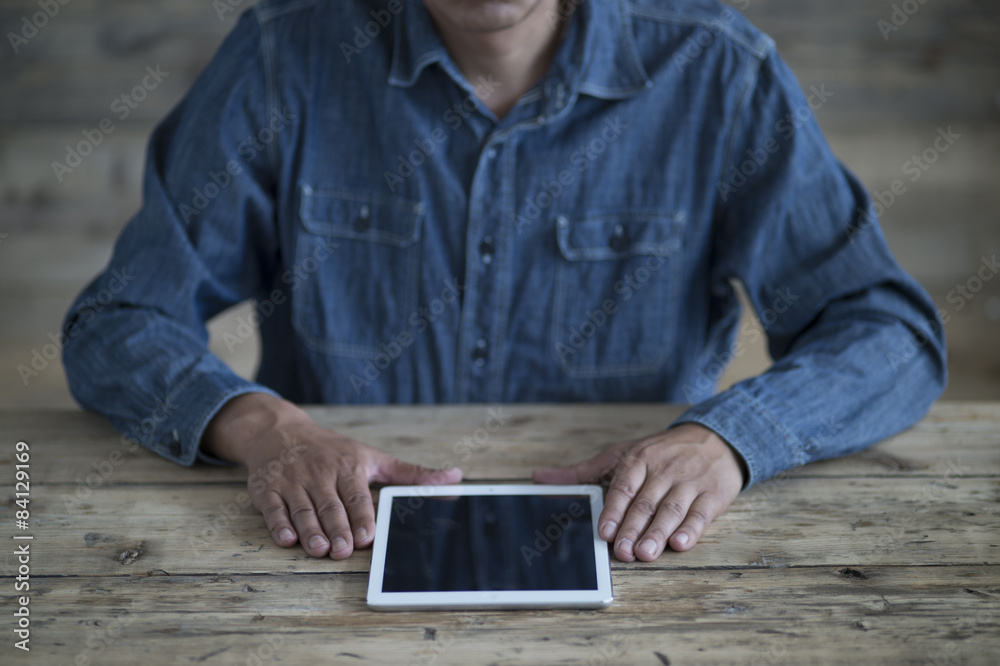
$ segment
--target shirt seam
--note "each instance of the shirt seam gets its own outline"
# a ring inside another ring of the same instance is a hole
[[[262,117],[263,123],[266,124],[272,110],[277,110],[276,104],[278,96],[276,86],[275,65],[273,61],[272,34],[263,24],[264,20],[258,19],[258,28],[260,35],[260,54],[264,71],[265,95],[265,108]],[[277,174],[278,168],[276,151],[277,147],[275,141],[271,141],[265,146],[272,173]]]
[[[629,2],[624,3],[628,13],[632,16],[662,23],[670,23],[678,25],[697,25],[705,27],[714,26],[713,21],[702,16],[636,5]],[[740,46],[757,58],[761,60],[765,59],[773,48],[775,42],[767,35],[760,32],[757,39],[752,41],[740,33],[723,24],[720,29],[732,42]],[[723,11],[736,12],[733,9],[723,6]]]
[[[273,2],[266,1],[255,5],[254,10],[258,18],[260,23],[269,22],[284,15],[296,12],[303,9],[312,7],[317,4],[317,0],[299,0],[301,1],[290,3],[282,3],[277,6],[273,6]]]
[[[759,79],[763,61],[758,61],[756,69],[748,63],[743,76],[744,80],[744,85],[738,97],[738,102],[734,107],[729,123],[725,154],[721,167],[720,177],[725,177],[732,162],[737,136],[737,129],[744,120],[744,115],[747,111],[750,103],[750,99],[756,83]],[[717,189],[716,198],[720,195]]]

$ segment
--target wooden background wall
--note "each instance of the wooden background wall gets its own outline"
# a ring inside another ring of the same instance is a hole
[[[126,2],[122,0],[67,0],[36,34],[24,30],[24,20],[40,11],[38,0],[2,0],[0,20],[5,40],[0,45],[0,407],[72,405],[58,359],[24,384],[16,366],[31,363],[33,350],[43,352],[74,294],[106,263],[115,235],[138,206],[144,144],[154,124],[180,99],[250,0],[224,0],[238,9],[220,16],[210,0]],[[753,0],[732,1],[772,37],[804,87],[823,85],[835,95],[816,112],[836,153],[873,190],[887,190],[894,179],[903,179],[908,187],[882,218],[893,251],[953,318],[948,326],[951,377],[948,398],[1000,398],[1000,277],[989,282],[959,311],[946,300],[949,290],[975,276],[982,258],[1000,252],[1000,3],[990,0]],[[116,127],[81,165],[59,182],[50,165],[107,116]],[[914,184],[903,172],[904,163],[931,146],[939,128],[950,127],[962,137]],[[111,112],[112,101],[141,82],[148,65],[170,73],[123,121]],[[243,344],[233,356],[216,340],[212,347],[244,374],[252,371],[257,348]],[[766,367],[766,354],[758,347],[739,359],[726,381]],[[878,21],[892,22],[893,4],[917,10],[885,39]],[[234,329],[231,312],[211,325],[214,332]],[[14,53],[10,32],[26,37]]]

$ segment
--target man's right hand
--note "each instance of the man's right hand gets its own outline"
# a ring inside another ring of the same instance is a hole
[[[319,426],[302,410],[292,403],[265,393],[250,393],[235,397],[225,404],[210,422],[201,442],[203,452],[222,459],[245,464],[249,472],[248,487],[253,503],[263,515],[273,539],[280,547],[291,547],[298,541],[312,557],[329,556],[336,560],[347,558],[355,549],[369,546],[374,539],[375,513],[369,486],[370,482],[405,485],[458,483],[463,475],[459,469],[436,470],[407,463],[355,440]]]

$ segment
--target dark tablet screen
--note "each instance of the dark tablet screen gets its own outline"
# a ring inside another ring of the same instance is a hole
[[[394,497],[388,532],[382,592],[431,592],[541,590],[597,590],[597,582],[590,498],[586,495],[466,495],[455,497]]]

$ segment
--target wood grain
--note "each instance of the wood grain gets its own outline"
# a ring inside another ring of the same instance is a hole
[[[684,410],[677,405],[608,405],[504,405],[499,409],[506,422],[482,444],[462,441],[483,427],[491,405],[441,405],[432,410],[412,406],[306,407],[318,423],[412,462],[438,468],[449,461],[461,467],[467,479],[527,478],[538,467],[586,459],[612,443],[657,432],[666,427]],[[132,483],[186,484],[246,479],[242,469],[198,465],[190,469],[177,466],[124,439],[102,417],[89,413],[59,410],[57,419],[45,411],[0,412],[0,437],[27,439],[47,453],[34,461],[38,478],[48,485],[67,485],[67,493],[98,479],[88,477],[117,452],[123,460],[108,477],[101,477],[99,486]],[[976,476],[1000,466],[1000,410],[996,403],[937,403],[924,420],[905,432],[857,455],[809,465],[786,473],[789,478],[827,476],[911,477]],[[10,463],[12,452],[0,450],[0,463]]]
[[[275,662],[451,664],[800,664],[804,663],[995,664],[1000,647],[1000,403],[939,403],[916,427],[860,455],[803,467],[745,492],[690,553],[666,553],[653,563],[613,563],[614,605],[602,612],[374,613],[363,606],[371,551],[362,551],[341,562],[309,558],[299,548],[281,549],[272,544],[259,514],[247,503],[240,469],[199,466],[185,469],[140,450],[131,454],[103,418],[77,412],[0,413],[0,441],[29,441],[32,453],[31,593],[33,657],[43,663],[122,664],[199,663],[254,664]],[[518,405],[499,408],[507,421],[465,462],[474,479],[524,480],[532,467],[589,455],[608,442],[658,429],[683,408],[663,405]],[[431,407],[309,408],[317,421],[420,463],[435,464],[454,454],[454,442],[482,427],[489,405]],[[14,605],[13,574],[17,563],[11,549],[4,553],[0,598]],[[6,533],[13,526],[13,491],[5,486],[0,517]],[[6,478],[12,478],[11,446],[5,444],[0,459]],[[86,473],[109,474],[88,488]]]
[[[185,575],[137,575],[111,579],[91,576],[41,579],[34,612],[47,616],[35,649],[52,660],[70,664],[80,654],[102,664],[168,663],[251,663],[254,655],[271,664],[274,644],[289,663],[524,664],[662,664],[666,662],[684,664],[860,663],[925,664],[935,653],[951,658],[948,663],[993,664],[1000,645],[1000,581],[984,566],[947,567],[814,567],[798,569],[763,569],[622,571],[614,574],[615,603],[605,611],[565,611],[385,613],[368,612],[363,602],[368,579],[364,574]]]
[[[838,94],[830,103],[830,125],[850,126],[858,122],[893,121],[901,115],[927,120],[943,117],[969,122],[993,121],[996,112],[991,84],[1000,78],[1000,43],[994,38],[1000,22],[1000,6],[990,2],[927,2],[897,31],[884,38],[877,21],[891,19],[892,3],[874,3],[863,0],[843,0],[834,6],[820,0],[754,0],[730,4],[744,6],[747,17],[771,36],[804,85],[824,83]],[[107,114],[110,101],[135,86],[146,66],[159,63],[173,76],[134,112],[137,119],[152,120],[162,117],[192,83],[234,23],[236,11],[219,17],[211,3],[195,0],[143,3],[141,7],[121,2],[73,1],[15,55],[6,44],[0,62],[0,77],[13,93],[0,104],[0,120],[73,121],[84,118],[98,120]],[[23,16],[38,10],[36,4],[26,0],[4,5],[0,18],[1,25],[18,27]],[[252,4],[244,1],[237,10]]]

